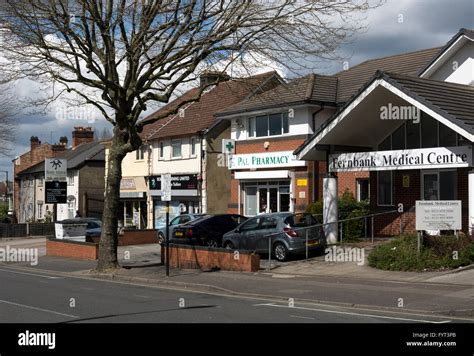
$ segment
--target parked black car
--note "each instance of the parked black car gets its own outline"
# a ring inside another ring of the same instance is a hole
[[[205,215],[197,219],[176,227],[174,230],[173,235],[170,239],[170,243],[175,244],[198,245],[202,246],[217,247],[222,246],[222,238],[225,233],[234,229],[243,222],[247,220],[247,218],[243,216],[235,214],[219,214],[217,215]]]
[[[223,246],[230,249],[235,249],[252,250],[258,253],[268,253],[270,244],[269,239],[271,234],[271,250],[276,259],[280,261],[284,261],[292,254],[305,253],[307,245],[309,251],[317,250],[324,251],[326,244],[325,234],[322,228],[311,214],[307,213],[290,213],[278,213],[262,214],[249,219],[241,225],[225,234],[223,238]]]

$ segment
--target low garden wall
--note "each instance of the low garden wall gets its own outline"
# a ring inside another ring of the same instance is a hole
[[[98,244],[89,242],[80,242],[68,240],[59,239],[51,238],[46,239],[46,254],[49,256],[63,257],[76,259],[87,260],[98,260]]]

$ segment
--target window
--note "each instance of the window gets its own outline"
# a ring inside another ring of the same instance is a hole
[[[182,155],[182,143],[181,139],[175,139],[177,140],[172,140],[171,144],[172,146],[172,158],[180,158]]]
[[[406,141],[407,149],[411,149],[420,148],[420,124],[413,123],[412,121],[408,121],[406,124]]]
[[[194,157],[196,156],[196,139],[197,138],[193,137],[191,139],[191,156]]]
[[[243,231],[249,231],[258,229],[260,220],[260,218],[252,218],[254,219],[250,219],[243,225],[242,226],[240,230]]]
[[[455,200],[457,197],[457,174],[455,170],[442,170],[438,171],[426,171],[422,173],[422,200]]]
[[[365,201],[369,199],[369,180],[367,179],[357,179],[356,183],[357,185],[357,200],[358,202]]]
[[[139,149],[136,150],[136,160],[143,160],[144,158],[145,151],[146,149],[146,145],[141,145]]]
[[[275,136],[285,134],[289,132],[288,113],[279,113],[267,115],[258,116],[253,118],[248,118],[248,123],[249,137],[260,137]]]
[[[404,124],[396,130],[392,135],[392,149],[395,150],[400,150],[405,149],[406,145],[405,140],[405,126]]]
[[[261,137],[268,136],[268,116],[257,116],[256,119],[256,135],[257,137]]]
[[[392,200],[393,190],[392,171],[379,171],[378,174],[378,205],[383,206],[389,206],[393,205]]]
[[[273,229],[277,228],[278,223],[276,219],[275,218],[267,217],[262,217],[260,224],[260,229]]]
[[[444,125],[440,123],[439,126],[439,146],[448,147],[456,146],[456,132]]]
[[[37,206],[37,217],[38,219],[42,219],[43,217],[43,203],[38,203]]]
[[[423,120],[421,121],[422,127],[422,148],[437,147],[438,145],[438,121],[430,117],[423,115]]]
[[[34,185],[34,179],[35,178],[32,177],[28,178],[28,183],[29,187],[33,187]]]
[[[41,187],[42,187],[44,182],[44,178],[41,176],[39,177],[38,178],[38,186]]]
[[[68,172],[67,174],[68,178],[68,184],[69,186],[74,185],[74,172],[70,171],[72,172]]]
[[[162,159],[164,158],[164,142],[160,142],[159,145],[159,158]]]
[[[385,140],[380,143],[378,149],[382,151],[389,150],[391,150],[391,136],[388,136]]]

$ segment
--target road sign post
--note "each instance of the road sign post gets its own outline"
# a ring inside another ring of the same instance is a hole
[[[165,244],[166,248],[165,252],[166,254],[166,276],[169,277],[170,262],[169,260],[170,256],[169,249],[169,212],[171,196],[171,174],[165,174],[161,176],[161,200],[166,202],[166,226],[165,230],[166,236]]]

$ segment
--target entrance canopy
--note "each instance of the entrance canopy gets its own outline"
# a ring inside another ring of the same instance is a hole
[[[420,120],[423,112],[459,134],[470,146],[474,141],[474,87],[466,85],[456,84],[389,73],[379,72],[340,110],[332,117],[307,141],[295,151],[298,160],[326,160],[328,152],[332,154],[346,152],[366,152],[376,150],[379,143],[399,127],[406,120]]]

